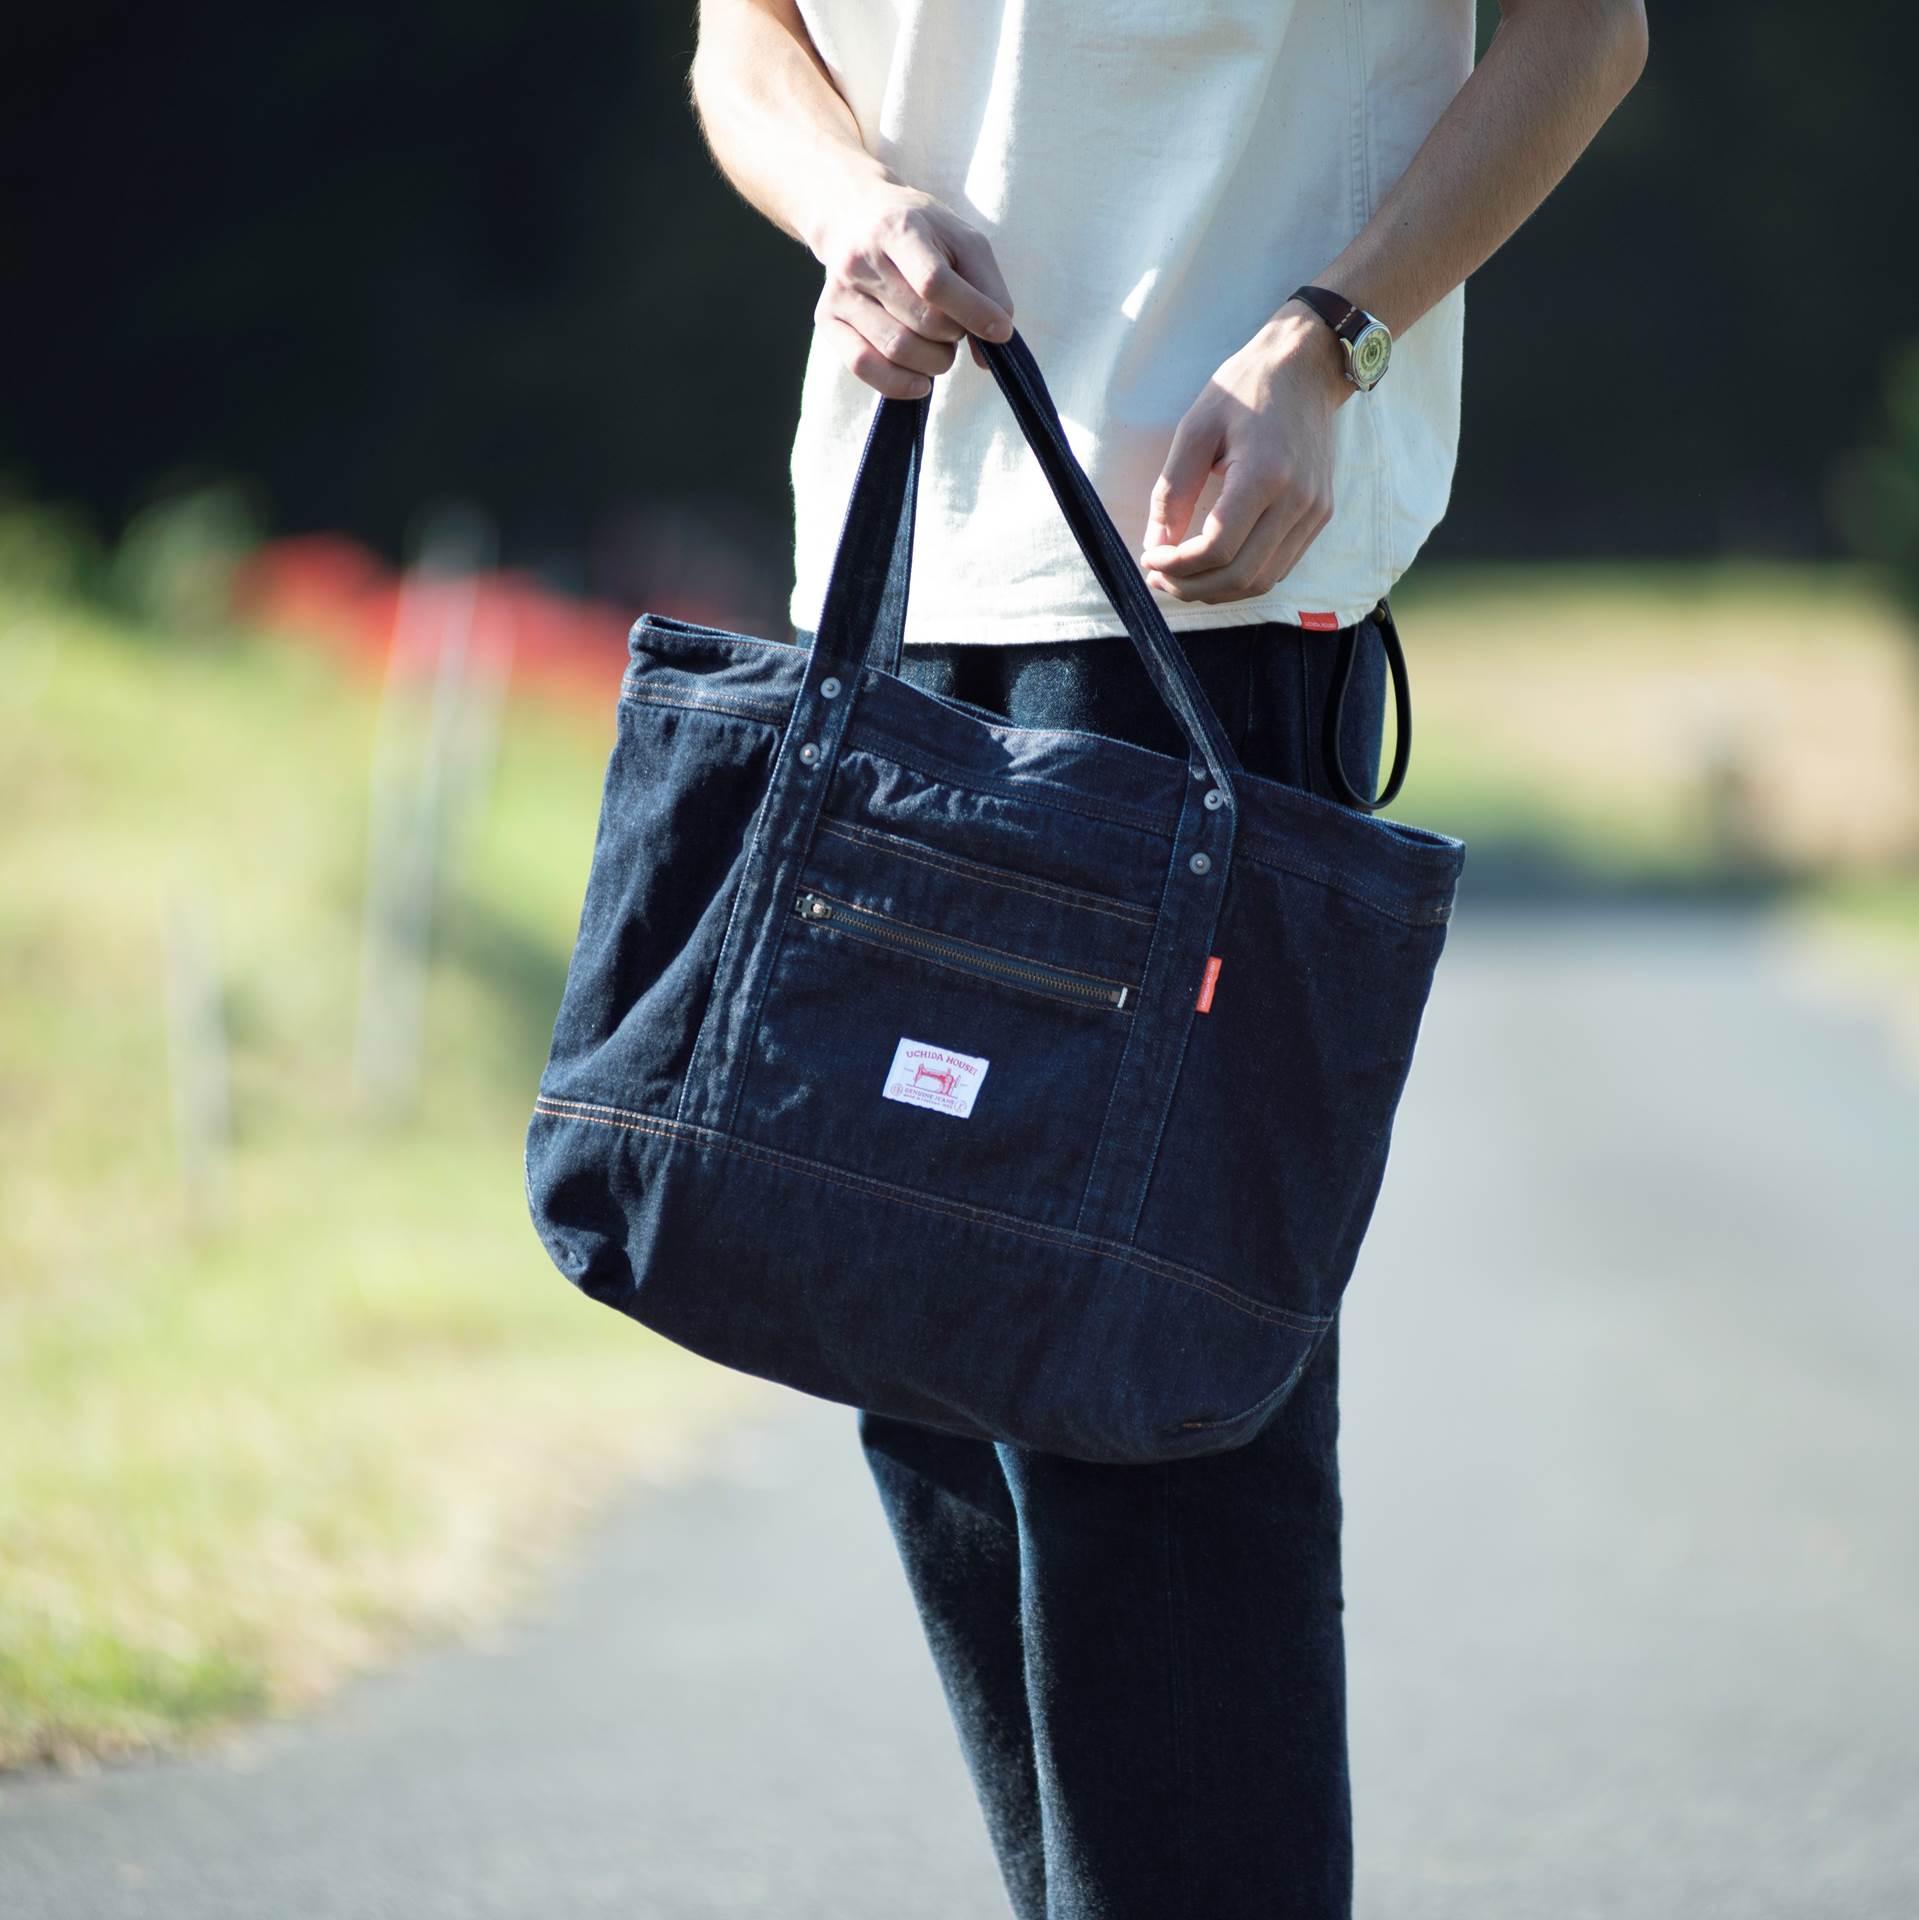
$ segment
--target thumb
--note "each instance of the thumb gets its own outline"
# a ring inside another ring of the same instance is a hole
[[[1176,546],[1186,535],[1201,492],[1221,450],[1217,433],[1202,408],[1194,407],[1179,421],[1162,471],[1153,488],[1149,508],[1149,522],[1144,546],[1147,552],[1162,546]]]

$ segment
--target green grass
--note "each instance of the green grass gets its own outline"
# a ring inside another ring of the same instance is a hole
[[[728,1402],[726,1379],[577,1296],[550,1268],[525,1217],[520,1142],[578,908],[612,713],[581,717],[518,702],[431,978],[424,1102],[405,1122],[370,1119],[354,1095],[351,1061],[374,688],[327,658],[280,644],[149,635],[61,604],[0,599],[0,800],[9,828],[0,838],[0,1763],[175,1742],[240,1714],[298,1705],[417,1634],[458,1629],[492,1613],[620,1476],[669,1461]],[[198,902],[216,927],[231,1048],[233,1147],[222,1205],[192,1204],[172,1132],[165,1017],[165,911],[178,901]]]
[[[1919,653],[1908,621],[1873,574],[1859,567],[1722,564],[1416,569],[1395,599],[1412,668],[1415,718],[1413,768],[1396,816],[1458,834],[1483,856],[1517,845],[1546,850],[1564,863],[1608,878],[1706,879],[1733,869],[1811,878],[1836,867],[1866,871],[1899,865],[1919,842]]]

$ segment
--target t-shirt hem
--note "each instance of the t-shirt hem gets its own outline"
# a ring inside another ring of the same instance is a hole
[[[1071,612],[1059,609],[1014,615],[986,614],[971,617],[948,613],[929,618],[916,617],[909,608],[905,647],[1029,644],[1120,636],[1125,630],[1116,612]],[[1374,611],[1383,595],[1376,593],[1329,607],[1302,608],[1297,601],[1266,598],[1230,603],[1161,605],[1162,615],[1173,632],[1190,632],[1278,623],[1295,626],[1342,628],[1358,624]],[[794,626],[812,631],[819,615],[807,618],[796,598],[788,612]]]

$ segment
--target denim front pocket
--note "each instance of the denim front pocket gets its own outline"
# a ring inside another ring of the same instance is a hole
[[[1150,911],[886,832],[826,817],[784,912],[784,932],[763,1003],[734,1125],[742,1137],[941,1198],[1057,1226],[1073,1226],[1136,1006],[1153,924]],[[970,1084],[920,1101],[896,1082],[899,1061],[923,1048],[934,1063],[944,1053]]]

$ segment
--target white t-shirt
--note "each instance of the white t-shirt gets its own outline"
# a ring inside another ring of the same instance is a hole
[[[1473,0],[798,0],[803,18],[868,147],[905,181],[940,198],[987,234],[1075,452],[1134,552],[1143,545],[1151,494],[1177,424],[1218,366],[1255,333],[1297,285],[1318,275],[1359,230],[1466,78],[1473,58]],[[1121,624],[1083,561],[993,379],[962,346],[954,368],[934,381],[920,489],[906,643],[1010,642],[1117,634]],[[1176,630],[1333,615],[1341,626],[1360,619],[1404,571],[1446,507],[1457,443],[1463,299],[1456,290],[1403,335],[1381,386],[1338,410],[1334,517],[1286,579],[1260,598],[1212,604],[1155,597]],[[858,458],[877,399],[815,332],[791,460],[796,535],[792,622],[815,628]],[[1220,482],[1209,478],[1190,530],[1197,533]]]

